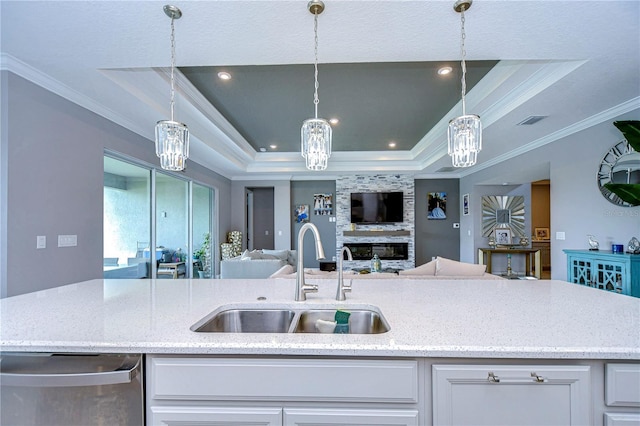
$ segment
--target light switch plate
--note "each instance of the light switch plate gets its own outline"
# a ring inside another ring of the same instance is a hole
[[[58,247],[68,247],[77,246],[77,235],[58,235]]]
[[[557,232],[556,233],[556,240],[565,240],[565,232],[559,231]]]
[[[46,236],[37,236],[37,244],[36,248],[38,249],[42,249],[46,248]]]

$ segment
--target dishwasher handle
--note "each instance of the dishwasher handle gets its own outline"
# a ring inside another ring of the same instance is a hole
[[[126,384],[132,382],[140,372],[141,364],[141,356],[134,357],[126,357],[118,368],[111,371],[104,371],[73,373],[16,373],[0,372],[0,381],[3,386],[36,387],[75,387]]]

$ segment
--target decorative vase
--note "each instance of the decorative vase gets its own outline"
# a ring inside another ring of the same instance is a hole
[[[381,271],[381,262],[378,255],[376,254],[374,254],[374,256],[371,260],[371,271],[372,273],[376,273]]]

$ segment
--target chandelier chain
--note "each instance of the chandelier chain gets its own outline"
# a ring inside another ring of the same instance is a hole
[[[465,59],[466,55],[465,42],[466,37],[465,30],[465,25],[464,6],[462,6],[461,12],[461,66],[462,70],[461,85],[462,111],[462,116],[466,115],[466,105],[465,101],[466,87],[466,64]]]
[[[171,88],[170,97],[170,111],[171,121],[174,121],[174,114],[175,92],[175,81],[174,70],[176,65],[175,54],[175,34],[174,19],[172,16],[171,21],[171,63],[170,84]]]
[[[314,15],[314,41],[315,45],[314,52],[315,57],[314,62],[314,95],[315,117],[317,120],[318,116],[318,106],[319,102],[318,91],[319,86],[318,77],[318,30],[317,32],[318,24],[318,15],[317,11]]]

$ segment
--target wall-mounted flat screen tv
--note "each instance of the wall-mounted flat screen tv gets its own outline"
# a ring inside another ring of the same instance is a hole
[[[351,193],[351,202],[350,207],[351,219],[351,223],[368,224],[396,223],[403,222],[403,192],[375,192],[371,193]]]

